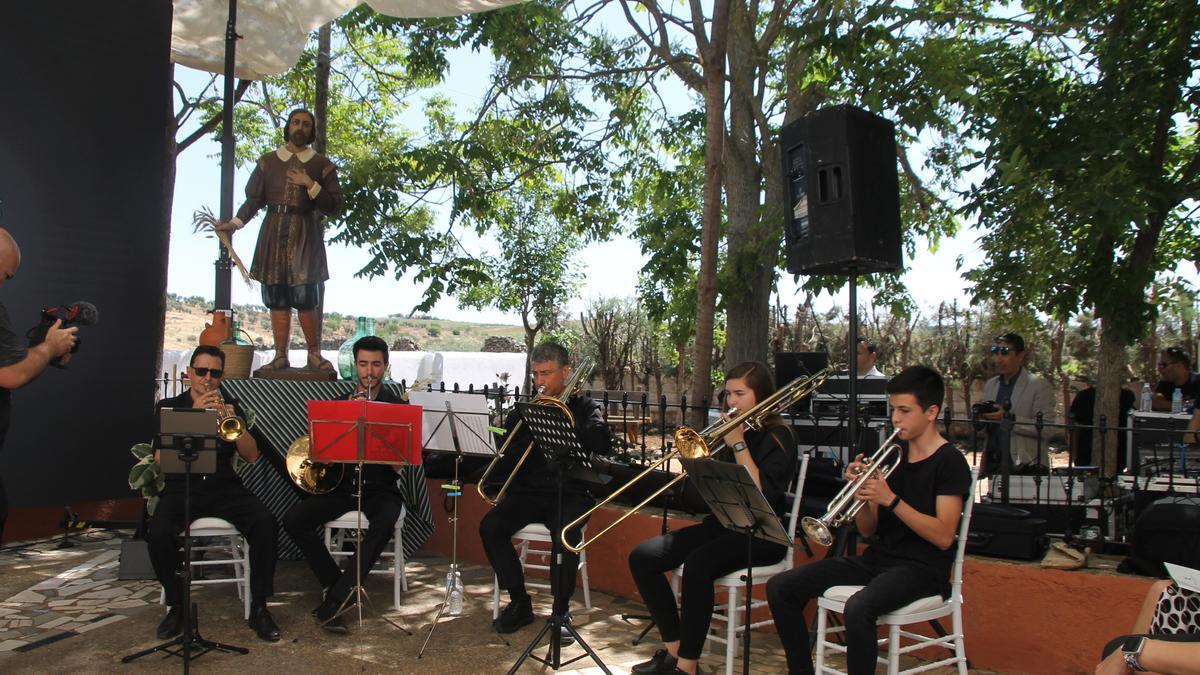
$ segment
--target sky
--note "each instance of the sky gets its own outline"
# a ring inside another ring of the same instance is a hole
[[[167,291],[184,296],[202,296],[211,300],[214,294],[214,265],[218,244],[214,238],[192,232],[192,213],[200,208],[219,209],[220,145],[205,137],[179,156],[172,222]],[[410,313],[420,300],[423,287],[412,281],[416,271],[397,281],[391,275],[369,279],[354,277],[370,258],[366,251],[329,243],[327,250],[331,279],[326,285],[326,311],[352,315],[381,316]],[[967,270],[982,259],[976,230],[964,227],[957,236],[943,240],[936,253],[920,249],[914,258],[905,258],[903,279],[918,307],[928,313],[942,301],[970,302],[967,286],[955,264],[961,257]],[[568,316],[577,317],[592,299],[635,296],[638,274],[645,259],[638,242],[620,234],[609,241],[589,245],[580,253],[576,263],[584,281],[579,296],[566,307]],[[487,56],[462,49],[451,57],[451,73],[435,92],[450,97],[464,114],[473,105],[491,67]],[[492,310],[461,309],[453,298],[444,297],[428,314],[441,319],[519,325],[519,316]],[[262,213],[235,236],[235,249],[249,266]],[[804,300],[792,276],[783,272],[778,283],[780,303],[794,308]],[[233,304],[262,304],[257,286],[249,288],[235,271],[233,282]],[[188,89],[200,89],[209,75],[177,66],[176,77]],[[813,299],[817,310],[848,305],[847,292],[822,296]],[[235,177],[234,209],[242,202],[244,186],[252,167],[239,167]],[[859,289],[860,307],[869,302],[870,292]],[[1196,270],[1188,264],[1183,272],[1194,279]],[[490,242],[475,242],[483,252]]]

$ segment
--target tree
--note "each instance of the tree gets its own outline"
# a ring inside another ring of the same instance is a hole
[[[986,177],[964,190],[964,213],[978,218],[986,262],[968,274],[977,295],[1015,306],[1035,307],[1063,320],[1081,309],[1091,309],[1102,325],[1096,412],[1115,421],[1126,346],[1143,337],[1157,310],[1147,294],[1155,278],[1200,249],[1195,235],[1197,220],[1186,204],[1200,196],[1200,142],[1194,130],[1200,107],[1200,85],[1194,76],[1200,63],[1200,6],[1190,0],[1154,3],[1043,1],[1027,3],[1027,30],[997,35],[972,75],[977,87],[964,116],[977,141],[963,170],[981,170]],[[1111,472],[1116,466],[1116,439],[1108,438],[1105,464]]]
[[[521,318],[525,334],[527,383],[530,375],[530,357],[540,332],[557,324],[561,307],[574,295],[581,277],[573,268],[573,258],[579,249],[581,240],[577,233],[554,219],[552,205],[553,195],[546,186],[522,185],[501,202],[495,212],[495,220],[485,224],[496,236],[500,254],[487,258],[486,265],[490,273],[487,280],[460,291],[458,297],[461,306],[480,308],[491,306],[506,312],[516,312]]]

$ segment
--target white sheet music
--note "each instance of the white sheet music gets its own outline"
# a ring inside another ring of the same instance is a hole
[[[464,454],[492,456],[496,453],[494,435],[488,430],[489,418],[486,397],[480,394],[409,391],[409,403],[423,406],[422,428],[423,432],[423,445],[426,450],[440,452],[455,452],[450,425],[447,419],[446,402],[450,403],[456,418],[459,444]]]

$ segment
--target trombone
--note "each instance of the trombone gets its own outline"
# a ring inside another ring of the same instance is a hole
[[[724,447],[722,438],[732,430],[742,425],[754,430],[761,429],[767,419],[783,412],[814,392],[833,371],[828,367],[811,376],[801,376],[778,390],[770,396],[743,412],[736,412],[734,417],[711,424],[700,431],[682,425],[673,435],[674,448],[639,474],[562,529],[560,540],[564,547],[574,553],[578,553],[686,477],[687,473],[683,471],[592,537],[574,544],[568,541],[566,534],[586,521],[600,508],[612,502],[632,485],[677,456],[693,459],[710,457]]]
[[[523,424],[523,420],[518,419],[502,446],[480,477],[476,485],[478,493],[483,500],[494,506],[502,499],[513,480],[535,446],[531,441],[499,490],[495,495],[488,495],[484,486],[488,478],[508,450],[513,440],[517,435]],[[574,417],[565,402],[577,394],[589,379],[594,366],[591,357],[585,357],[567,380],[560,398],[544,395],[543,388],[539,388],[538,393],[531,402],[539,404],[556,406],[564,412],[572,425],[574,425]]]
[[[801,527],[807,536],[825,546],[831,545],[833,541],[831,530],[853,521],[856,515],[866,502],[856,499],[855,495],[868,479],[877,474],[882,479],[886,480],[902,461],[901,446],[893,441],[901,431],[898,427],[865,462],[869,466],[840,490],[830,502],[826,513],[819,518],[804,517],[801,522]]]

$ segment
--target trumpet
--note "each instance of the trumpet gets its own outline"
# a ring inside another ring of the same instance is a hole
[[[205,389],[200,385],[203,383],[197,383],[194,387],[201,390],[201,396],[211,393],[215,394],[216,400],[214,404],[219,413],[217,432],[218,437],[225,442],[236,442],[246,431],[246,422],[230,409],[220,392],[219,387],[211,389]]]
[[[901,446],[893,441],[901,431],[897,428],[864,463],[869,466],[839,491],[831,501],[825,514],[819,518],[804,517],[801,522],[802,529],[808,537],[826,546],[832,545],[833,540],[831,530],[853,521],[856,515],[866,502],[856,499],[855,494],[872,476],[876,475],[885,480],[902,462]]]
[[[488,495],[484,487],[489,476],[504,456],[523,424],[523,420],[518,420],[498,452],[479,479],[476,488],[481,498],[493,506],[501,500],[520,469],[535,447],[531,441],[508,476],[498,492],[494,495]],[[560,399],[543,394],[544,388],[539,388],[538,393],[532,400],[533,403],[556,406],[564,412],[572,425],[574,425],[574,417],[565,402],[580,391],[584,383],[588,381],[594,366],[591,357],[585,357],[571,375],[564,386]]]
[[[564,527],[560,536],[561,544],[573,553],[578,553],[682,480],[688,475],[683,471],[589,539],[574,543],[568,542],[566,534],[589,519],[597,510],[613,501],[632,485],[677,456],[693,459],[711,457],[723,447],[723,437],[740,425],[755,430],[762,428],[768,418],[780,414],[814,392],[833,371],[827,368],[809,377],[799,377],[778,390],[770,396],[743,412],[729,411],[735,414],[729,419],[716,422],[699,431],[683,426],[677,429],[673,435],[674,448],[596,505]]]

